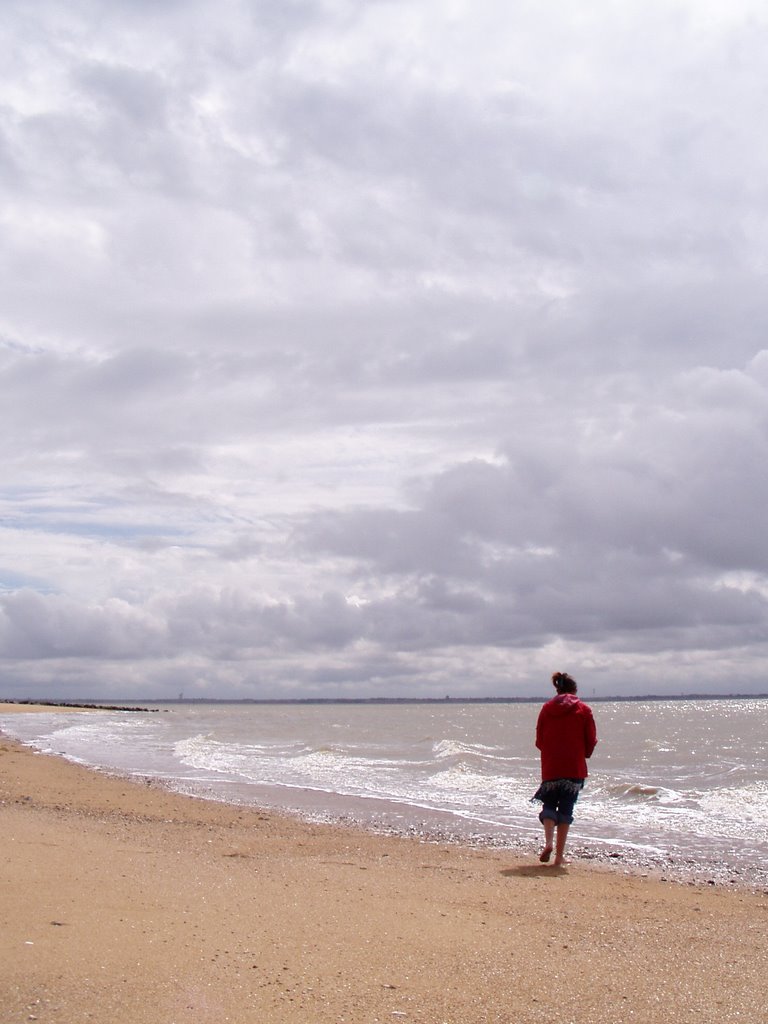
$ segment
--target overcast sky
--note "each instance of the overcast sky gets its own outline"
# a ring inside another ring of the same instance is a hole
[[[588,0],[580,4],[480,0],[3,0],[0,28],[0,440],[0,696],[189,697],[520,695],[545,692],[552,670],[569,670],[587,693],[768,692],[768,132],[768,8],[757,0]]]

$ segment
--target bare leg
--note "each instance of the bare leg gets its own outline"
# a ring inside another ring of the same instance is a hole
[[[555,823],[553,819],[546,817],[541,819],[543,825],[545,837],[545,844],[539,858],[541,862],[545,863],[549,861],[552,852],[555,827]]]
[[[557,838],[555,854],[554,866],[559,866],[565,863],[564,859],[564,855],[567,837],[570,826],[568,823],[558,823],[557,828]]]

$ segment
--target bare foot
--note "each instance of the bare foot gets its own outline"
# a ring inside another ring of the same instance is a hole
[[[549,862],[552,852],[552,846],[545,846],[542,851],[539,858],[540,862],[545,863]]]

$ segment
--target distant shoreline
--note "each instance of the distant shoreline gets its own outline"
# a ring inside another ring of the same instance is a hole
[[[157,713],[157,708],[150,705],[176,705],[183,706],[206,705],[252,705],[319,706],[348,705],[501,704],[541,704],[545,695],[517,697],[453,697],[435,698],[421,697],[313,698],[153,698],[135,702],[128,699],[115,703],[107,703],[94,698],[77,700],[0,698],[0,714],[2,704],[26,707],[30,706],[80,710],[98,710]],[[768,693],[749,694],[745,693],[721,694],[708,694],[692,693],[675,695],[591,696],[583,698],[592,703],[630,703],[676,701],[768,700]]]
[[[76,710],[95,710],[145,712],[155,712],[159,709],[142,706],[105,703],[97,702],[81,702],[45,699],[0,699],[0,714],[3,710],[3,706],[10,706],[27,710],[36,710],[40,708],[63,710],[71,709]],[[167,703],[163,701],[149,703]]]

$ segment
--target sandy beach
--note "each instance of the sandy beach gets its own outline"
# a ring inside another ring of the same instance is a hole
[[[171,794],[159,786],[126,781],[36,753],[0,736],[0,860],[2,868],[0,923],[0,1020],[5,1024],[34,1020],[59,1024],[93,1021],[136,1024],[329,1022],[355,1024],[401,1021],[425,1024],[643,1022],[763,1022],[768,998],[768,894],[730,887],[664,882],[574,863],[561,872],[509,853],[380,836]]]

